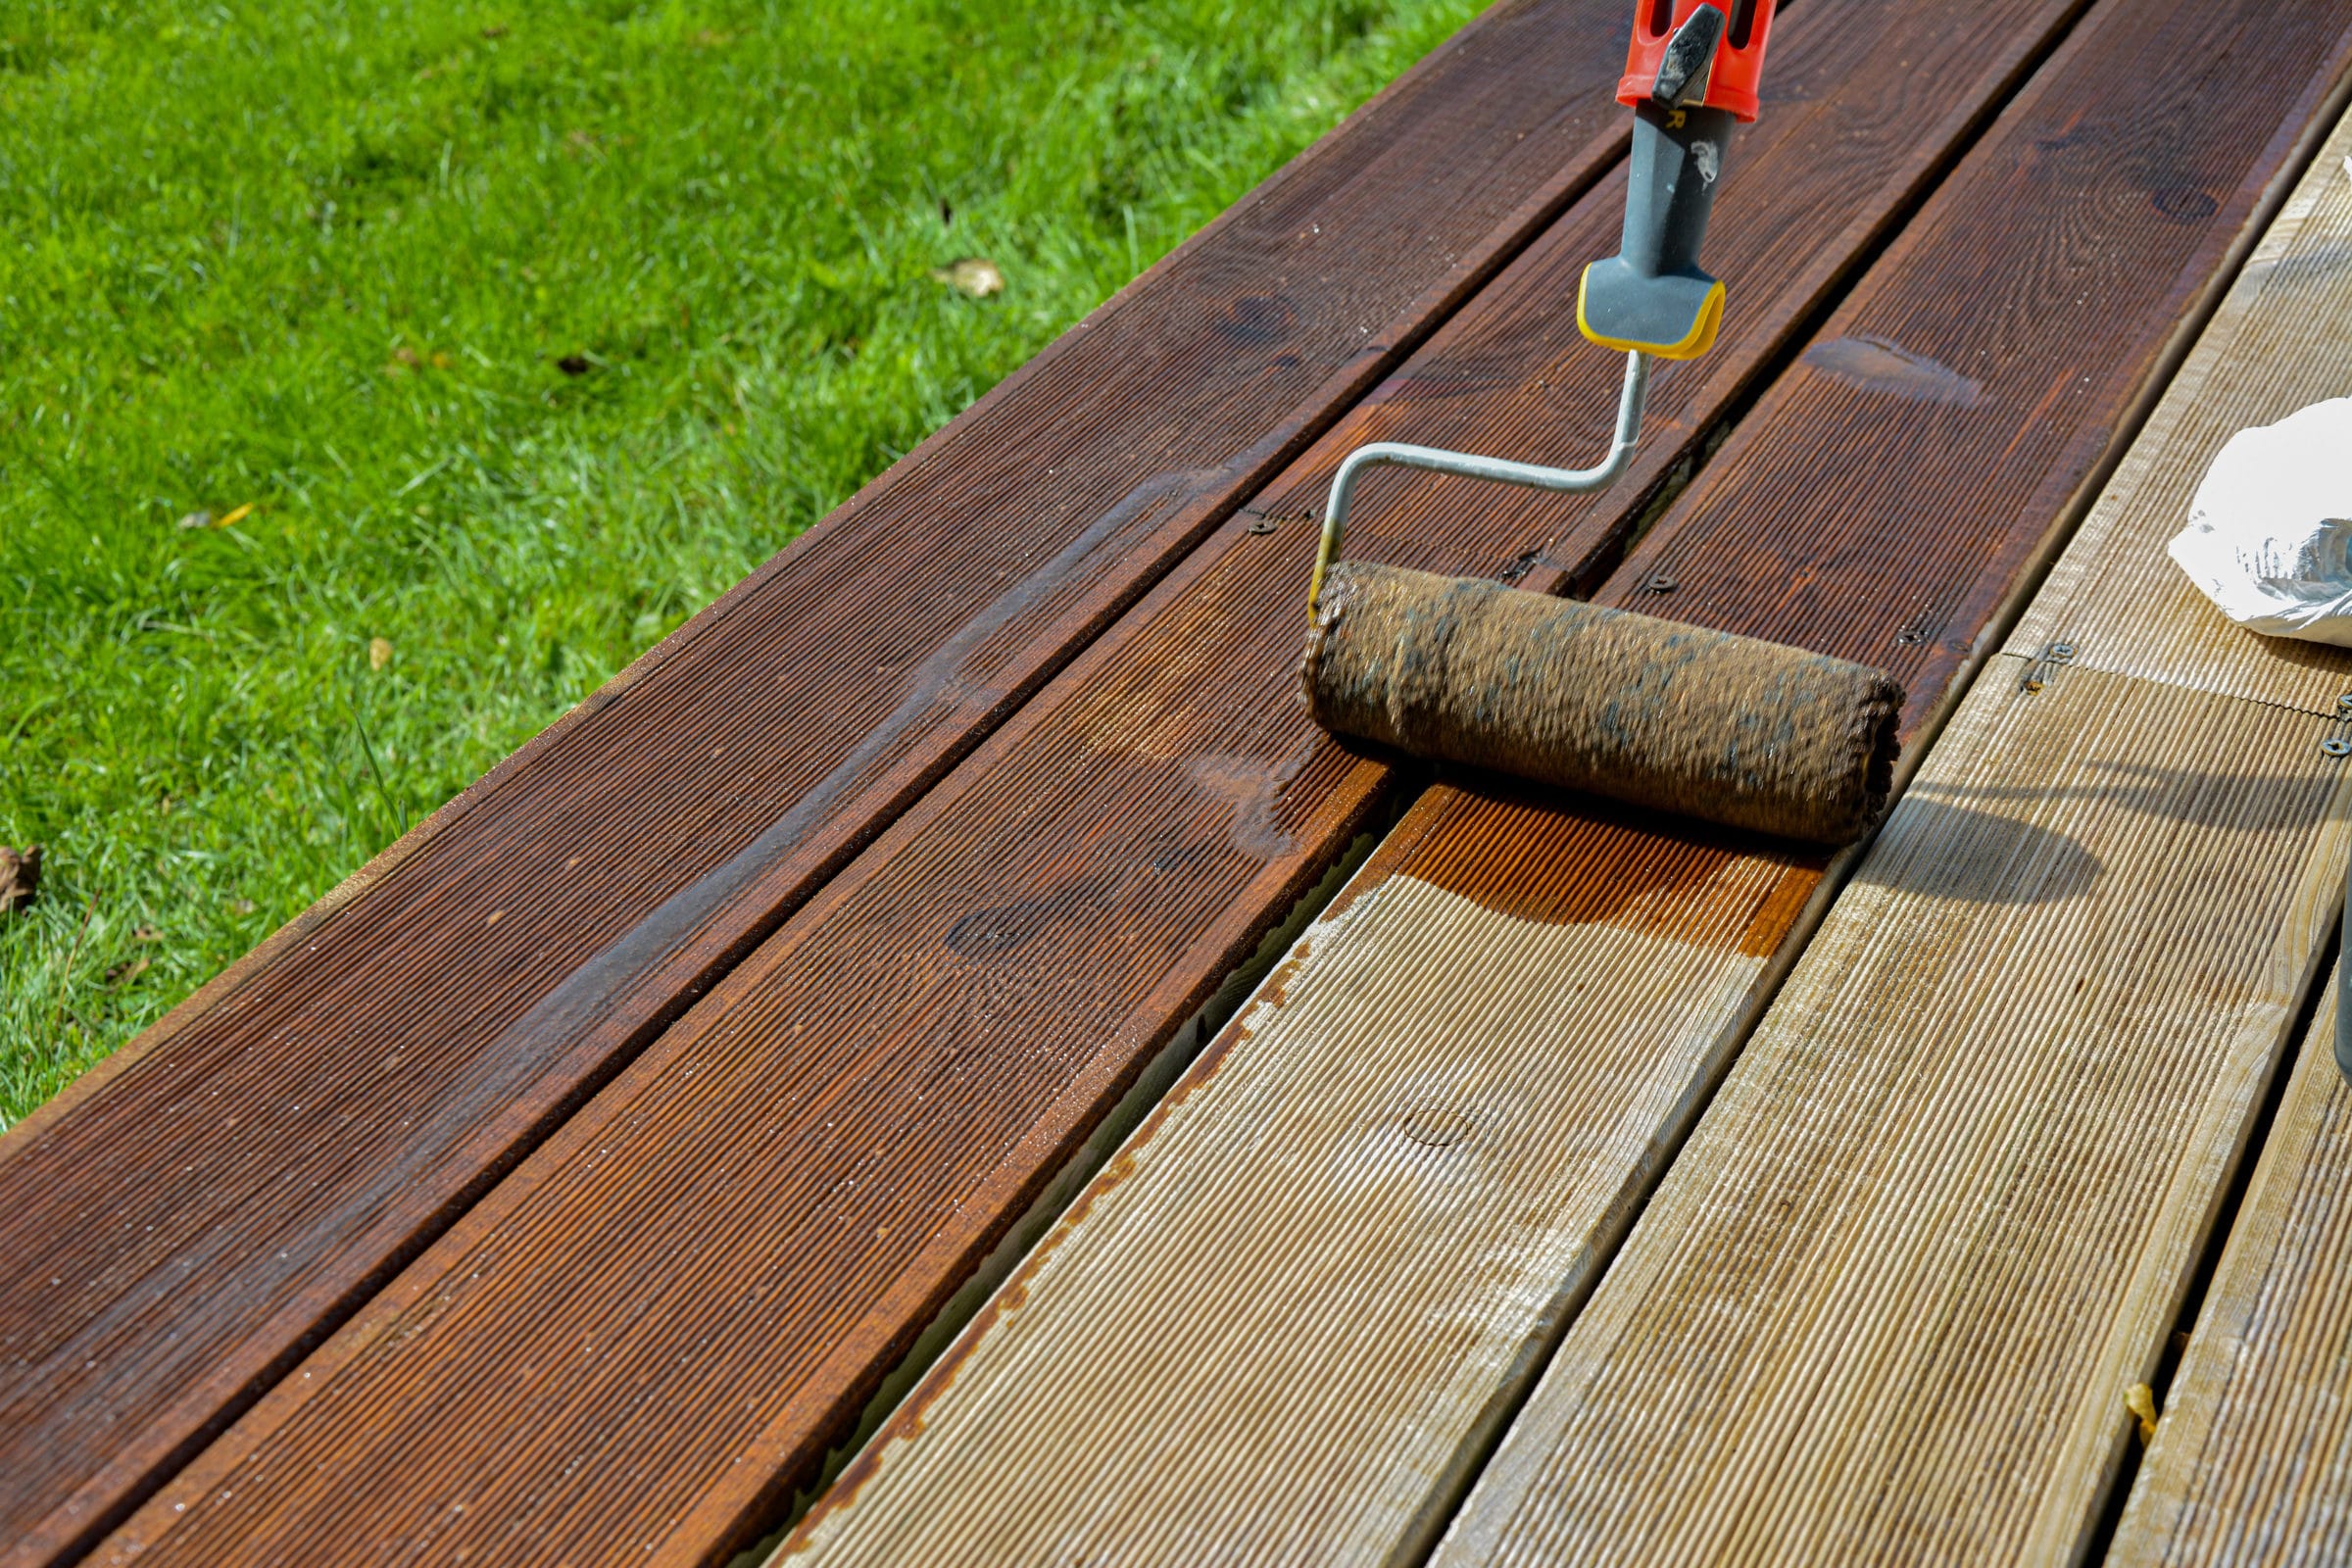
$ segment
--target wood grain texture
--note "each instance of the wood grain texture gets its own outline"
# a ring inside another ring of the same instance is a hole
[[[1275,530],[1237,517],[879,841],[114,1539],[106,1553],[203,1559],[493,1550],[505,1560],[708,1560],[769,1521],[879,1377],[1147,1060],[1379,803],[1390,775],[1313,732],[1292,692],[1309,537],[1298,520],[1347,446],[1384,433],[1579,453],[1603,437],[1618,366],[1581,346],[1564,302],[1584,262],[1615,245],[1622,191],[1610,182],[1580,205],[1252,507]],[[1505,570],[1568,529],[1590,547],[1615,535],[1936,174],[2034,54],[2035,28],[1987,29],[1984,10],[1836,4],[1793,13],[1775,48],[1788,96],[1740,146],[1751,179],[1726,189],[1712,259],[1749,284],[1714,357],[1657,382],[1657,439],[1619,494],[1576,505],[1406,488],[1368,498],[1362,547],[1437,570]],[[2234,195],[2204,222],[2166,230],[2157,251],[2218,269],[2251,199]],[[2143,285],[2154,337],[2170,330],[2170,270]]]
[[[2352,1528],[2352,1340],[2347,1340],[2343,1280],[2352,1235],[2341,1194],[2352,1162],[2346,1088],[2332,1061],[2336,997],[2331,983],[2315,1015],[2107,1558],[2117,1564],[2310,1563],[2343,1558]],[[2063,568],[2055,573],[2010,646],[2032,652],[2071,636],[2082,639],[2075,658],[2095,666],[2328,713],[2352,680],[2352,661],[2341,652],[2254,637],[2226,624],[2163,555],[2211,456],[2235,428],[2272,421],[2304,403],[2352,390],[2352,115],[2322,151],[2206,333]],[[2145,641],[2134,632],[2151,603],[2174,635]]]
[[[1631,812],[1583,818],[1566,832],[1545,799],[1432,790],[1108,1167],[775,1559],[788,1564],[1060,1563],[1287,1564],[1410,1561],[1434,1540],[1478,1454],[1648,1182],[1709,1061],[1720,1058],[1781,933],[1820,866],[1666,832]]]
[[[1785,641],[1893,669],[1931,701],[1988,651],[1985,628],[2000,625],[2033,582],[2022,564],[2046,554],[2092,503],[2216,299],[2213,252],[2181,242],[2190,231],[2258,238],[2244,223],[2258,197],[2276,204],[2330,124],[2343,90],[2339,36],[2308,42],[2327,64],[2292,69],[2256,36],[2266,24],[2230,0],[2198,0],[2143,15],[2131,96],[2100,95],[2093,79],[2102,65],[2085,32],[2069,45],[2064,86],[2017,103],[1996,132],[2009,165],[1903,229],[1875,274],[1808,347],[1773,393],[1772,418],[1742,420],[1701,478],[1708,500],[1681,528],[1653,530],[1596,599]],[[1838,567],[1882,552],[1892,537],[1904,539],[1904,566],[1858,594]],[[1875,479],[1866,494],[1802,479],[1838,458],[1870,466]],[[2252,62],[2289,74],[2253,92],[2214,80],[2215,61]],[[2317,30],[2341,13],[2278,11]],[[1905,525],[1920,513],[1940,525],[1912,534]]]
[[[1988,1562],[2068,1560],[2089,1544],[2132,1436],[2123,1395],[2154,1372],[2341,902],[2350,777],[2318,748],[2328,720],[2210,687],[2266,695],[2309,674],[2310,656],[2254,638],[2223,644],[2201,600],[2141,604],[2130,630],[2140,675],[2006,658],[1982,676],[1637,1224],[1438,1553],[1439,1564],[1646,1559]],[[2181,427],[2156,419],[2092,514],[2127,516]],[[2198,353],[2211,368],[2243,344],[2277,270],[2250,270]],[[2064,596],[2088,579],[2083,561],[2143,570],[2112,526],[2080,536],[2043,590]],[[2312,208],[2299,194],[2279,221],[2300,232]],[[2333,161],[2314,166],[2302,188],[2342,177]],[[2224,662],[2254,677],[2218,681]]]
[[[648,1039],[1233,510],[1621,154],[1622,0],[1509,0],[1051,348],[754,576],[45,1111],[0,1140],[0,1562],[51,1562],[109,1522],[363,1300]]]
[[[2352,1093],[2332,1060],[2337,992],[2331,979],[2296,1056],[2286,1090],[2105,1561],[2118,1567],[2315,1563],[2342,1560],[2352,1540]]]
[[[1440,787],[1423,798],[1384,850],[893,1420],[779,1556],[790,1563],[1415,1561],[1592,1280],[1730,1051],[1767,1000],[1822,871],[1737,838],[1505,793]],[[2117,202],[2089,165],[2081,187],[2034,166],[2073,137],[2107,148],[2141,106],[2203,91],[2204,66],[2149,24],[2164,8],[2111,5],[2094,15],[1823,331],[1816,346],[1894,335],[1932,363],[1989,361],[1976,402],[1915,436],[1913,400],[1810,371],[1779,383],[1602,597],[1907,664],[1913,736],[1936,716],[2019,577],[2077,502],[2119,419],[2160,365],[2177,320],[2130,298],[2192,299],[2210,278],[2150,269],[2170,217]],[[2014,280],[1977,244],[1975,294],[1922,286],[1996,209],[2019,241]],[[2232,199],[2240,225],[2288,157],[2263,111],[2249,114]],[[2222,158],[2175,140],[2139,167],[2222,180]],[[2134,323],[2129,341],[2042,326],[2070,309]],[[1958,869],[1943,896],[1975,897],[1994,868]],[[2098,386],[2107,404],[2045,401],[2052,384]],[[1918,636],[1923,589],[1951,608]],[[1916,503],[1939,474],[1954,499],[1940,510]],[[1690,575],[1671,595],[1645,592],[1667,566]]]
[[[2328,721],[2290,710],[2090,670],[2066,670],[2034,694],[1997,666],[1976,684],[1642,1213],[1437,1553],[1439,1564],[1654,1560],[1986,1563],[2067,1561],[2096,1522],[2132,1428],[2124,1392],[2151,1374],[2341,901],[2352,774],[2317,748]]]
[[[2191,498],[2216,453],[2240,428],[2272,423],[2309,403],[2352,393],[2352,120],[2339,123],[2151,417],[2147,436],[2135,447],[2066,559],[2009,640],[2008,652],[2032,656],[2055,642],[2073,643],[2077,662],[2331,713],[2346,684],[2339,651],[2246,634],[2214,610],[2166,554],[2164,544],[2187,523]],[[2139,633],[2150,614],[2199,630],[2197,636],[2153,642]]]

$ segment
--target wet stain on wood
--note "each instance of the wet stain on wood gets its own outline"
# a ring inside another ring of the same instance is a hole
[[[1983,383],[1884,338],[1863,334],[1833,339],[1812,346],[1802,357],[1802,363],[1819,372],[1861,390],[1879,392],[1917,402],[1942,404],[1964,409],[1975,408],[1985,393]]]

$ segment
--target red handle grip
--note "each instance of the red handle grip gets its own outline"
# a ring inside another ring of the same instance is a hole
[[[1703,101],[1706,106],[1728,110],[1742,122],[1754,122],[1760,109],[1757,94],[1775,0],[1639,0],[1627,67],[1618,88],[1617,101],[1632,106],[1650,101],[1670,36],[1704,3],[1727,12],[1728,22]]]

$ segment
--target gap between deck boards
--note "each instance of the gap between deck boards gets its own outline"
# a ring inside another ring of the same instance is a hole
[[[1926,170],[1916,166],[1907,166],[1903,176],[1910,180],[1915,189],[1923,187],[1933,171],[1933,160]],[[1873,226],[1856,237],[1866,239],[1870,233],[1878,231],[1878,226],[1894,221],[1893,215],[1888,215],[1873,220]],[[1964,119],[1963,124],[1979,122],[1984,113],[1990,111],[1981,104],[1977,109],[1971,111]],[[1754,374],[1753,369],[1741,371],[1732,377],[1734,385],[1740,384],[1741,377]],[[1774,332],[1785,330],[1788,323],[1784,320],[1774,324]],[[1614,225],[1614,215],[1610,214],[1604,226],[1613,231]],[[1164,593],[1157,597],[1157,602],[1165,603],[1170,594]],[[1808,288],[1821,286],[1817,284],[1807,284]]]
[[[2104,458],[2079,485],[2072,500],[2040,546],[2039,564],[2048,562],[2051,547],[2060,541],[2114,470],[2117,458],[2163,389],[2196,332],[2230,280],[2230,276],[2291,182],[2300,159],[2305,159],[2325,122],[2324,119],[2308,130],[2298,156],[2290,156],[2270,185],[2264,202],[2251,213],[2229,259],[2214,273],[2197,304],[2185,312],[2106,449]],[[1986,649],[1998,646],[2039,577],[2037,568],[2016,582],[1984,630],[1972,640],[1970,657],[1961,674],[1975,667]],[[1816,913],[1828,896],[1826,887],[1816,889],[1810,908]],[[1927,728],[1936,727],[1949,708],[1926,716]],[[1745,1016],[1751,1018],[1763,1002],[1753,1001]],[[1787,959],[1794,958],[1793,943],[1782,952]],[[1629,573],[1624,580],[1640,581],[1639,573]],[[1992,667],[1997,670],[2005,661],[1996,661]]]
[[[9,1562],[55,1561],[109,1526],[392,1277],[810,891],[948,768],[1620,159],[1625,131],[1613,96],[1617,48],[1580,45],[1623,14],[1605,0],[1533,0],[1493,9],[770,563],[0,1143],[0,1202],[19,1291],[0,1280],[0,1341],[17,1351],[14,1386],[0,1386],[0,1533]],[[1008,593],[1037,612],[993,638],[920,745],[884,758],[788,865],[757,865],[687,908],[674,896],[753,842],[902,700],[889,688],[977,625],[903,570],[907,556],[928,559],[950,601],[1019,572]],[[668,931],[566,1008],[531,988],[590,964],[664,906]],[[1021,585],[1094,516],[1119,523],[1072,582]],[[849,625],[805,612],[816,600],[861,607]],[[32,1288],[38,1278],[76,1282],[72,1300]],[[310,1121],[281,1129],[273,1112],[299,1101]]]
[[[1152,603],[1165,604],[1172,595],[1155,595]],[[904,837],[902,836],[894,842],[904,842]],[[419,1330],[430,1326],[419,1324]]]

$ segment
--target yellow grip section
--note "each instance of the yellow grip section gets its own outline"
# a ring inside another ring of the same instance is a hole
[[[1622,352],[1643,352],[1662,359],[1687,360],[1698,358],[1711,350],[1719,331],[1725,297],[1725,286],[1719,281],[1710,289],[1690,330],[1681,340],[1671,343],[1639,342],[1607,336],[1596,330],[1587,318],[1585,295],[1586,278],[1580,276],[1577,317],[1581,333],[1595,345]]]

